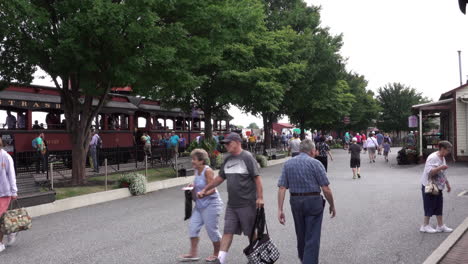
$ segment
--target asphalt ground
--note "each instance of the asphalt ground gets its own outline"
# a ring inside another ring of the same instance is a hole
[[[165,263],[177,263],[176,256],[187,252],[189,247],[188,222],[184,222],[184,194],[178,187],[138,196],[35,218],[32,229],[19,234],[17,243],[0,254],[0,263]],[[423,214],[420,179],[423,165],[397,166],[396,161],[396,148],[390,155],[391,163],[386,163],[380,155],[375,163],[369,163],[366,155],[362,154],[362,179],[353,181],[349,163],[349,156],[344,150],[332,150],[335,160],[329,163],[329,177],[335,198],[337,217],[332,219],[326,214],[323,222],[320,264],[353,263],[422,263],[449,234],[423,234],[419,232]],[[260,170],[264,184],[264,195],[268,224],[271,236],[281,252],[281,259],[276,263],[298,263],[294,227],[288,200],[285,204],[286,226],[280,225],[277,220],[277,181],[281,172],[282,164]],[[447,226],[455,228],[468,216],[468,196],[458,197],[458,193],[468,189],[468,164],[449,164],[448,176],[453,188],[450,194],[444,193],[445,205],[444,214]],[[246,263],[242,250],[248,243],[245,237],[236,236],[229,254],[229,264]],[[200,244],[200,257],[204,258],[211,254],[212,246],[203,229]],[[227,200],[226,187],[224,183],[219,189],[223,199]],[[224,226],[221,220],[221,232]],[[430,221],[435,225],[435,218]]]

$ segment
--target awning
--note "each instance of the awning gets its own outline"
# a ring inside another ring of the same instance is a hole
[[[449,99],[442,100],[435,102],[428,103],[411,106],[413,110],[424,111],[446,110],[450,110],[452,106],[453,98],[449,98]]]

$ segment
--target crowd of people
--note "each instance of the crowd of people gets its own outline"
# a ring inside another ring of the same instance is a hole
[[[264,207],[262,179],[257,161],[252,154],[242,148],[243,139],[236,133],[231,133],[218,141],[224,145],[228,153],[219,172],[219,177],[215,177],[213,170],[208,165],[209,154],[203,149],[196,149],[191,152],[192,164],[195,172],[194,182],[187,187],[192,187],[192,198],[195,202],[189,225],[190,252],[179,256],[179,261],[192,261],[199,260],[198,251],[200,229],[204,226],[213,245],[213,253],[204,260],[213,263],[226,263],[230,247],[235,235],[245,235],[250,243],[254,238],[253,229],[258,209]],[[300,140],[298,135],[293,134],[287,145],[290,155],[294,157],[285,162],[278,183],[278,221],[284,225],[287,220],[283,209],[286,190],[290,191],[290,203],[296,232],[298,257],[302,263],[318,263],[322,222],[326,201],[329,205],[329,212],[332,218],[336,216],[335,204],[327,174],[327,158],[333,159],[325,134],[317,137],[317,146],[312,139]],[[424,219],[419,231],[424,233],[451,232],[453,231],[443,223],[443,191],[451,192],[451,187],[446,175],[447,166],[445,157],[451,153],[452,145],[449,141],[441,141],[438,146],[438,150],[428,157],[420,180],[423,200]],[[375,163],[375,153],[383,152],[384,157],[388,156],[390,141],[388,137],[371,132],[363,143],[363,136],[357,134],[351,138],[346,149],[350,152],[353,178],[360,178],[360,154],[366,146],[369,156],[370,163]],[[12,200],[17,198],[16,176],[12,157],[1,148],[0,153],[0,163],[3,168],[0,172],[0,215],[7,210]],[[223,235],[218,228],[224,204],[216,187],[227,181],[228,200],[226,204]],[[42,132],[32,143],[37,152],[42,154],[47,145]],[[102,145],[102,141],[96,131],[93,131],[90,144],[91,154]],[[3,234],[0,232],[0,252],[16,241],[16,234],[7,235],[7,242],[3,245]],[[168,140],[179,147],[182,139],[172,132]],[[146,132],[141,138],[145,147],[152,140]],[[428,221],[435,215],[437,219],[437,225],[434,229]],[[4,146],[0,138],[0,147]],[[98,171],[98,164],[93,165]],[[41,168],[39,161],[37,169]]]

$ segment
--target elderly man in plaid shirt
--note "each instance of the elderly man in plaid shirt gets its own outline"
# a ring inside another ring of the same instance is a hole
[[[325,201],[322,196],[320,190],[322,190],[325,197],[330,205],[329,209],[332,219],[336,214],[333,197],[326,174],[326,172],[321,162],[313,158],[316,154],[315,145],[309,138],[300,143],[300,154],[286,162],[283,168],[282,174],[279,180],[278,185],[279,189],[278,194],[278,218],[280,223],[284,225],[286,220],[283,210],[283,206],[286,189],[290,190],[290,203],[295,225],[297,240],[298,256],[302,263],[307,264],[313,264],[318,263],[322,220]]]

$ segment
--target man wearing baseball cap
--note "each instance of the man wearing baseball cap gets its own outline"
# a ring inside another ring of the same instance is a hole
[[[217,177],[201,191],[196,195],[202,199],[208,191],[216,187],[227,179],[228,200],[225,217],[224,233],[221,241],[220,252],[218,258],[221,264],[226,262],[227,253],[231,245],[234,234],[250,236],[255,222],[256,209],[264,206],[262,181],[257,162],[251,153],[242,149],[242,140],[238,133],[230,133],[225,139],[220,141],[224,145],[230,154],[225,159],[219,173],[219,177]]]

